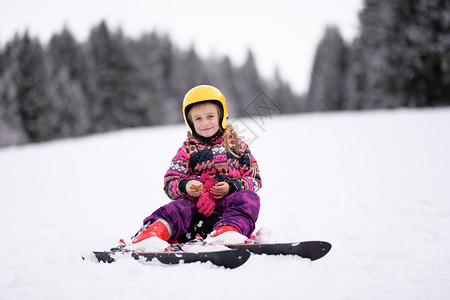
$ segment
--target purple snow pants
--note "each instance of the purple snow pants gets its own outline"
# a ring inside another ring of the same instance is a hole
[[[242,235],[249,236],[254,231],[260,208],[260,201],[259,197],[255,192],[248,190],[242,190],[231,194],[217,201],[215,207],[215,212],[223,213],[221,220],[214,225],[213,229],[227,225],[237,228]],[[148,217],[144,219],[144,223],[148,222],[152,223],[161,218],[167,221],[172,228],[172,234],[171,239],[175,239],[187,232],[193,218],[197,213],[197,209],[194,203],[187,199],[183,198],[179,198],[161,207]]]

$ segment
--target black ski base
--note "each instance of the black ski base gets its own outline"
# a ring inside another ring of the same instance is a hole
[[[119,255],[132,255],[130,256],[137,260],[151,261],[156,260],[163,264],[174,265],[185,263],[190,263],[199,262],[203,263],[210,262],[214,265],[231,269],[237,268],[246,262],[250,258],[250,253],[244,249],[239,249],[233,250],[229,250],[205,252],[185,252],[179,251],[157,252],[140,252],[128,251],[124,252],[118,251],[97,251],[93,252],[99,262],[111,263],[115,261],[115,257]]]
[[[296,255],[305,258],[307,258],[313,261],[321,258],[327,254],[332,247],[330,243],[322,241],[304,241],[306,242],[286,243],[262,244],[254,243],[256,244],[248,244],[226,245],[228,247],[232,249],[245,250],[255,254],[278,255]]]

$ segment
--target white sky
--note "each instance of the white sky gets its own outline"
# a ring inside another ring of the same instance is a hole
[[[16,32],[23,33],[26,28],[31,35],[39,37],[42,43],[46,43],[53,33],[59,32],[66,24],[79,41],[85,41],[91,28],[104,19],[112,30],[121,27],[126,35],[136,37],[141,33],[156,30],[161,33],[168,33],[176,45],[187,49],[192,43],[201,56],[207,57],[213,55],[228,55],[237,66],[244,61],[248,47],[253,50],[259,69],[265,78],[271,78],[277,65],[283,78],[290,82],[295,91],[301,93],[307,91],[311,69],[316,48],[328,24],[338,25],[345,40],[350,41],[357,35],[359,29],[358,14],[362,7],[364,0],[231,0],[225,1],[189,0],[73,0],[69,2],[61,0],[0,0],[0,45],[4,45]]]

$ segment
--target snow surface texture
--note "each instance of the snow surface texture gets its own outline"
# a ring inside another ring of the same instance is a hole
[[[448,299],[450,295],[450,109],[431,110],[405,110],[362,113],[313,114],[280,117],[265,121],[264,131],[258,131],[259,138],[251,144],[252,151],[259,162],[263,183],[261,191],[262,207],[258,224],[265,240],[275,242],[322,240],[332,242],[333,248],[328,255],[316,262],[294,257],[252,256],[246,264],[234,270],[228,270],[208,264],[190,264],[173,267],[156,264],[148,266],[131,259],[123,259],[113,264],[94,263],[89,250],[104,250],[117,245],[119,238],[128,238],[140,228],[142,219],[168,200],[162,190],[163,176],[171,159],[185,137],[186,129],[184,125],[131,130],[76,139],[0,150],[0,241],[0,299],[141,299],[145,298],[164,299],[183,294],[183,300],[212,295],[216,299],[245,299],[271,299],[294,295],[303,299]]]

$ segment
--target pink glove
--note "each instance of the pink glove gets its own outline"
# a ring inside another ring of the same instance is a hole
[[[197,203],[196,206],[198,208],[198,212],[208,217],[213,213],[215,205],[215,200],[213,196],[209,193],[209,191],[217,182],[215,179],[208,175],[204,173],[201,177],[200,180],[203,184],[203,193],[199,198]]]

